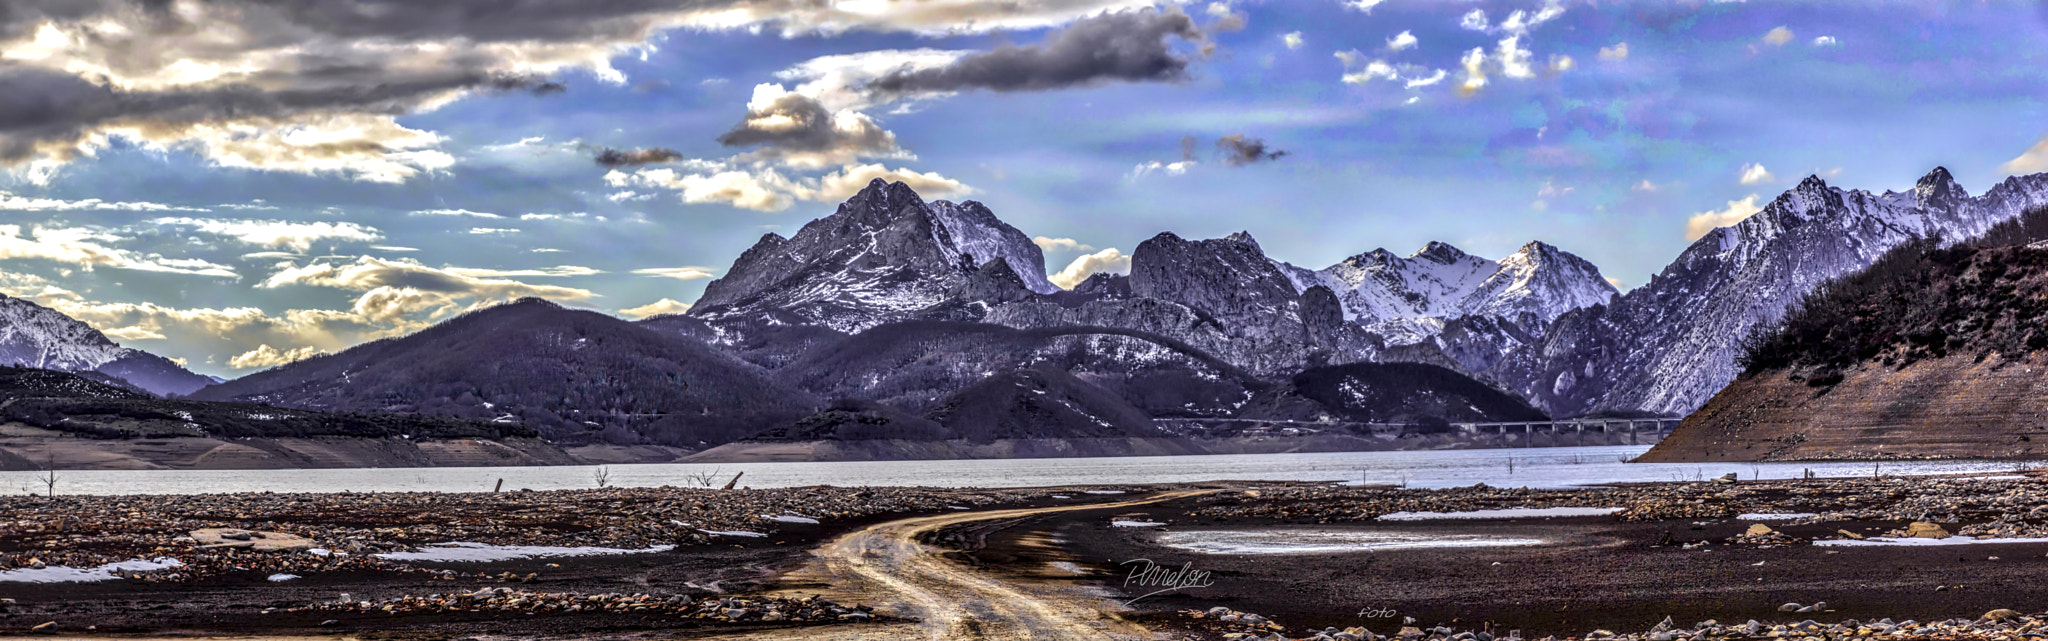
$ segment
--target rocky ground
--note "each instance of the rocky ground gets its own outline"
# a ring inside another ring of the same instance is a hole
[[[1681,641],[1739,638],[2037,639],[2045,636],[2048,590],[2048,476],[2027,471],[1987,478],[1886,477],[1765,481],[1731,479],[1560,490],[1476,487],[1429,490],[1300,483],[1211,484],[1205,493],[1134,508],[1092,508],[989,521],[924,537],[925,544],[956,549],[975,567],[1007,581],[1073,585],[1119,601],[1129,598],[1126,561],[1143,558],[1168,568],[1193,567],[1213,579],[1207,585],[1139,600],[1123,616],[1181,639],[1403,639],[1414,641],[1584,640]],[[731,491],[665,488],[462,494],[242,494],[167,496],[0,498],[0,573],[39,567],[86,567],[138,559],[173,559],[179,564],[89,583],[29,584],[0,581],[0,635],[32,631],[123,634],[320,632],[427,638],[476,634],[560,635],[597,633],[754,634],[781,639],[800,626],[891,629],[891,604],[812,594],[832,586],[790,583],[789,573],[842,533],[904,516],[1106,502],[1169,486],[1117,488],[1130,494],[1088,494],[1077,488],[973,490],[826,487]],[[1297,555],[1217,555],[1163,546],[1155,538],[1167,532],[1292,529],[1429,536],[1493,536],[1541,540],[1523,547],[1432,548]],[[376,555],[427,550],[451,541],[524,546],[592,546],[661,552],[481,562],[405,561]],[[1385,514],[1548,507],[1610,508],[1613,515],[1560,518],[1379,520]],[[1835,547],[1814,542],[1878,538],[2042,540],[1958,545]]]

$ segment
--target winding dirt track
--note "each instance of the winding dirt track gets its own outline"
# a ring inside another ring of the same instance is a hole
[[[1152,639],[1153,633],[1104,609],[1105,600],[1054,587],[1007,583],[954,560],[917,541],[921,535],[945,527],[978,521],[1011,519],[1069,511],[1126,508],[1202,494],[1204,489],[1164,493],[1115,503],[961,513],[886,522],[848,533],[816,550],[817,560],[796,575],[834,586],[833,592],[848,594],[889,614],[922,619],[919,624],[895,626],[854,626],[855,630],[816,631],[816,638],[876,640],[886,639],[973,640],[1044,640],[1051,641]]]

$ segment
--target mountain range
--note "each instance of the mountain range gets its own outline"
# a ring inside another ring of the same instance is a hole
[[[792,236],[766,235],[737,258],[687,313],[632,322],[531,299],[476,311],[410,336],[374,342],[204,388],[171,386],[181,368],[149,370],[128,383],[152,391],[328,411],[416,412],[528,424],[556,443],[647,443],[691,450],[745,439],[886,434],[931,439],[1008,438],[1033,434],[1065,437],[1144,436],[1134,418],[1277,418],[1311,421],[1407,421],[1454,412],[1458,420],[1689,413],[1734,377],[1739,340],[1828,279],[1864,268],[1890,248],[1918,238],[1971,238],[2029,208],[2048,204],[2048,175],[2014,177],[1974,197],[1938,168],[1908,191],[1878,194],[1834,188],[1811,176],[1745,221],[1704,235],[1650,282],[1623,295],[1588,261],[1540,241],[1493,261],[1435,242],[1406,257],[1376,248],[1315,271],[1274,259],[1246,232],[1199,240],[1162,232],[1134,248],[1129,274],[1096,274],[1067,291],[1048,282],[1041,249],[979,202],[925,201],[906,185],[878,180]],[[0,299],[0,354],[21,364],[119,377],[156,357],[124,348],[49,309]],[[1457,401],[1395,410],[1390,395],[1367,389],[1399,378],[1405,395],[1444,394]],[[1412,369],[1357,369],[1373,363],[1414,365]]]

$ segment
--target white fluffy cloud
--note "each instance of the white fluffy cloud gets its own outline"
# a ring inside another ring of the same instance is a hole
[[[1155,160],[1137,164],[1130,173],[1126,175],[1126,180],[1134,182],[1154,172],[1162,172],[1169,176],[1178,176],[1183,175],[1200,163],[1194,160],[1185,160],[1173,162],[1164,162]]]
[[[1304,40],[1301,31],[1287,33],[1282,35],[1283,44],[1290,50],[1298,50],[1303,46]]]
[[[1729,201],[1723,209],[1715,211],[1701,212],[1690,217],[1687,222],[1686,231],[1686,240],[1697,240],[1716,228],[1733,225],[1740,222],[1761,210],[1757,195],[1753,194],[1741,200]]]
[[[149,202],[109,202],[97,199],[70,200],[22,197],[0,189],[0,211],[88,211],[93,210],[167,212],[175,211],[196,212],[207,212],[205,208],[178,206]]]
[[[1626,60],[1629,55],[1629,45],[1625,42],[1621,42],[1609,47],[1603,47],[1598,50],[1598,54],[1599,59],[1609,61],[1619,61]]]
[[[1393,37],[1388,39],[1386,47],[1389,51],[1401,51],[1417,47],[1419,43],[1419,39],[1413,35],[1412,31],[1403,31]]]
[[[678,192],[685,203],[721,203],[744,209],[773,212],[787,209],[797,201],[834,202],[849,198],[875,179],[906,183],[925,197],[940,198],[976,193],[972,187],[934,172],[919,172],[907,169],[891,169],[879,164],[848,164],[831,173],[815,178],[786,175],[775,168],[713,161],[696,161],[682,171],[671,168],[643,169],[631,173],[615,170],[605,176],[607,183],[616,188],[634,187],[667,189]]]
[[[324,353],[318,347],[306,346],[282,350],[267,344],[263,344],[254,349],[235,356],[228,361],[228,367],[235,369],[251,369],[277,367]]]
[[[160,254],[137,252],[107,245],[123,239],[106,232],[83,228],[36,227],[26,231],[19,225],[0,225],[0,260],[22,259],[51,261],[89,270],[99,267],[106,267],[131,270],[235,278],[240,276],[230,267],[199,259],[166,257]]]
[[[1049,281],[1063,288],[1070,289],[1084,281],[1092,274],[1099,273],[1128,274],[1131,266],[1131,259],[1116,248],[1108,248],[1097,252],[1078,257],[1059,272],[1048,276]]]
[[[300,266],[287,263],[259,284],[258,288],[276,288],[297,285],[333,288],[361,292],[350,312],[371,323],[396,324],[422,317],[435,320],[466,309],[527,297],[572,301],[592,299],[598,296],[590,290],[563,286],[534,284],[494,275],[514,272],[447,267],[435,268],[407,259],[393,260],[362,256],[352,263],[317,261]],[[596,273],[585,267],[561,267],[546,276],[566,276]]]
[[[298,252],[307,252],[314,243],[327,240],[373,242],[384,238],[376,229],[348,222],[301,222],[270,220],[244,220],[188,218],[159,218],[151,221],[158,225],[190,227],[200,232],[228,237],[244,244],[275,248],[289,248]]]
[[[2025,174],[2043,172],[2048,172],[2048,137],[2044,137],[2025,152],[2000,166],[2000,170],[2012,174]]]
[[[667,298],[663,298],[649,304],[617,310],[622,314],[635,319],[641,319],[664,314],[678,314],[686,312],[693,306],[688,303],[683,303]]]
[[[1033,237],[1033,242],[1044,251],[1069,251],[1094,252],[1095,248],[1071,238],[1054,238],[1042,236]]]
[[[1745,185],[1764,184],[1776,182],[1777,178],[1758,162],[1743,165],[1738,182]]]
[[[686,266],[685,267],[633,269],[631,273],[647,276],[669,278],[680,280],[690,280],[715,278],[717,269],[708,267]]]
[[[1795,38],[1794,32],[1786,26],[1780,26],[1770,30],[1763,36],[1762,41],[1766,44],[1774,46],[1781,46],[1790,42]]]

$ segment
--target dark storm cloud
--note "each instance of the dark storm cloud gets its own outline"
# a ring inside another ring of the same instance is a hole
[[[760,147],[762,151],[771,155],[785,155],[793,153],[875,155],[886,155],[898,152],[895,136],[864,115],[853,114],[844,123],[829,109],[812,97],[788,92],[762,108],[749,110],[744,121],[716,139],[723,145],[737,147]]]
[[[1263,140],[1250,138],[1242,134],[1234,134],[1221,137],[1216,143],[1223,161],[1232,166],[1242,166],[1262,161],[1276,160],[1288,154],[1287,151],[1269,148]]]
[[[683,155],[675,150],[657,147],[626,150],[610,148],[599,148],[594,155],[597,164],[610,168],[671,162],[682,159]]]
[[[1113,13],[1078,21],[1038,46],[1005,46],[986,52],[965,56],[944,67],[902,70],[870,82],[868,90],[883,93],[910,93],[986,89],[996,91],[1040,91],[1115,82],[1170,82],[1184,79],[1190,59],[1172,49],[1173,38],[1200,43],[1205,37],[1192,18],[1175,8],[1165,11],[1149,10]]]

